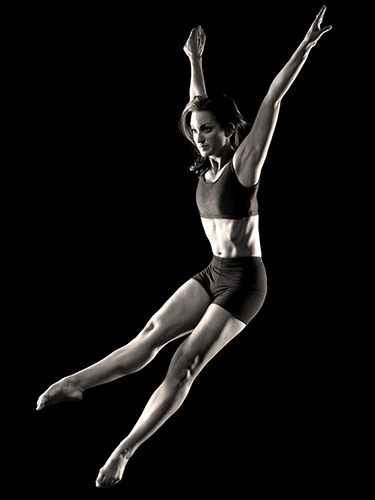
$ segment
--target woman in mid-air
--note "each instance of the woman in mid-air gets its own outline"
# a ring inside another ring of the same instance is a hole
[[[150,320],[142,331],[129,343],[95,364],[54,384],[38,399],[37,410],[61,401],[80,400],[85,390],[135,372],[147,365],[167,343],[182,336],[187,336],[174,355],[164,381],[152,396],[131,432],[112,453],[96,479],[96,487],[111,487],[121,480],[127,463],[140,445],[165,423],[184,401],[193,383],[206,364],[230,341],[241,332],[261,308],[267,292],[267,278],[262,260],[258,226],[257,194],[261,172],[277,121],[282,99],[306,61],[311,50],[324,33],[330,30],[331,26],[320,28],[326,9],[324,5],[295,53],[273,81],[262,103],[250,132],[243,138],[247,123],[232,99],[224,95],[213,98],[207,96],[202,67],[202,58],[206,38],[202,28],[193,29],[184,47],[191,64],[190,101],[183,112],[180,122],[181,131],[193,144],[197,153],[195,163],[191,168],[199,176],[196,199],[204,230],[212,248],[213,258],[208,267],[185,283],[176,292]]]

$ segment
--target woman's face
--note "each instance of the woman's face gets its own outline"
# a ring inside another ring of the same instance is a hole
[[[212,156],[221,157],[223,148],[230,144],[230,140],[218,122],[215,115],[209,111],[196,111],[192,112],[190,125],[193,133],[194,140],[202,157]]]

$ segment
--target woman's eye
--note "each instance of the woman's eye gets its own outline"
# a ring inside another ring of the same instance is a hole
[[[211,132],[212,128],[210,127],[205,127],[203,130],[203,132],[207,133]],[[198,130],[193,129],[192,128],[192,133],[195,134],[199,133],[196,131]]]

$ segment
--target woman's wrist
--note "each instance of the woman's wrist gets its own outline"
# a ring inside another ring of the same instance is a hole
[[[202,62],[202,56],[201,56],[197,54],[193,54],[195,55],[190,55],[188,56],[191,64],[201,64]]]
[[[307,57],[309,54],[312,47],[312,46],[306,38],[304,38],[300,45],[298,49],[303,57]]]

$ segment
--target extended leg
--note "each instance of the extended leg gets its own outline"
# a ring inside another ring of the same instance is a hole
[[[174,355],[165,380],[152,396],[135,426],[126,439],[120,443],[100,472],[96,484],[99,488],[112,486],[121,480],[126,464],[138,447],[166,422],[181,405],[184,401],[196,377],[211,358],[244,328],[245,324],[217,305],[213,304],[208,309],[201,321],[191,335],[183,342]]]
[[[173,340],[192,331],[200,320],[211,301],[209,296],[197,281],[192,279],[183,285],[163,306],[148,323],[143,331],[133,340],[128,344],[114,352],[99,362],[75,374],[65,378],[53,385],[39,397],[37,404],[37,410],[42,410],[45,406],[62,401],[82,399],[83,390],[106,383],[139,370],[149,363],[156,355],[164,345]]]

